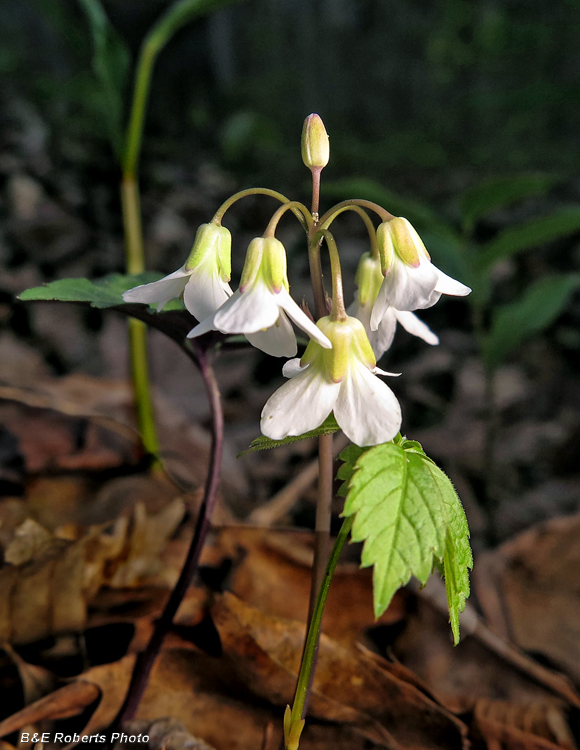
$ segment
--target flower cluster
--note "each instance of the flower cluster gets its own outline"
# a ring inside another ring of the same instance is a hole
[[[360,446],[380,444],[392,439],[401,427],[401,410],[395,395],[377,375],[393,375],[377,368],[376,361],[391,346],[397,323],[429,344],[438,344],[438,338],[412,311],[433,306],[443,294],[463,296],[471,292],[468,287],[446,275],[434,266],[418,234],[406,219],[396,217],[379,225],[376,234],[376,254],[363,254],[356,275],[358,290],[354,301],[345,313],[333,302],[332,314],[315,322],[290,296],[285,246],[272,235],[256,238],[249,245],[239,287],[234,293],[230,287],[231,234],[218,222],[203,225],[198,231],[189,257],[180,269],[158,281],[131,289],[123,294],[125,301],[157,304],[159,311],[171,298],[182,297],[186,308],[199,322],[187,336],[193,338],[212,330],[228,334],[243,334],[252,345],[273,356],[294,357],[297,352],[297,343],[291,320],[311,338],[301,359],[292,359],[283,367],[283,374],[290,379],[270,397],[262,412],[261,427],[263,434],[273,439],[303,434],[316,428],[333,412],[338,424],[350,440]]]

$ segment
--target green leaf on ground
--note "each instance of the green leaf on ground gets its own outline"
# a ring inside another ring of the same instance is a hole
[[[93,307],[104,308],[126,304],[121,295],[127,290],[139,285],[152,282],[162,278],[162,274],[155,272],[146,272],[141,274],[133,275],[112,274],[96,281],[80,278],[60,279],[41,286],[25,290],[18,298],[24,301],[50,300],[72,302],[89,302]]]
[[[575,290],[580,286],[580,274],[554,274],[540,279],[532,284],[518,301],[500,307],[495,310],[490,331],[484,342],[482,353],[486,366],[491,369],[498,366],[520,343],[547,328],[563,312]]]
[[[532,249],[575,233],[580,232],[580,208],[566,208],[557,211],[549,216],[538,218],[522,224],[507,228],[491,241],[482,247],[481,255],[475,260],[480,270],[488,269],[497,262],[523,251]]]
[[[343,516],[355,515],[352,532],[353,541],[364,542],[361,565],[373,565],[374,616],[379,617],[389,605],[394,593],[414,575],[424,585],[436,563],[440,563],[445,578],[452,628],[457,642],[459,612],[463,609],[469,589],[467,570],[471,563],[467,524],[460,501],[449,479],[425,454],[417,442],[399,438],[392,442],[365,449],[350,445],[341,455],[343,462],[337,477],[345,481],[339,492],[346,495]]]
[[[238,458],[251,452],[270,449],[318,436],[332,434],[340,430],[332,412],[319,427],[313,430],[298,436],[291,436],[278,440],[273,440],[265,436],[261,436],[253,440],[249,448],[238,454]]]
[[[106,120],[111,141],[116,154],[119,158],[123,149],[124,127],[124,110],[123,105],[125,89],[130,61],[130,57],[128,49],[124,42],[109,21],[100,0],[78,0],[89,22],[93,44],[93,70],[101,88],[103,116]]]
[[[476,221],[493,209],[501,208],[528,197],[545,194],[554,184],[557,180],[556,176],[544,174],[526,174],[513,177],[501,177],[487,180],[476,185],[464,192],[460,200],[460,208],[463,219],[463,226],[466,231],[471,231]]]

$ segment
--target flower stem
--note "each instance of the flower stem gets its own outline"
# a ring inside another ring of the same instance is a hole
[[[220,224],[227,210],[239,200],[250,195],[266,195],[275,198],[284,204],[290,203],[291,201],[281,193],[267,188],[248,188],[233,195],[229,198],[218,208],[211,221],[213,223]],[[293,202],[295,204],[291,209],[301,223],[306,232],[310,229],[301,209],[296,208],[297,205],[307,209],[297,202]]]
[[[373,211],[384,221],[389,221],[395,217],[378,204],[367,200],[359,199],[350,199],[341,202],[332,207],[329,211],[326,212],[320,220],[320,226],[325,227],[326,223],[336,214],[337,210],[352,206],[358,206],[363,208],[367,208]]]
[[[344,520],[334,545],[319,588],[313,613],[309,626],[293,705],[289,719],[285,721],[285,744],[286,750],[297,750],[300,735],[307,708],[307,699],[310,692],[321,629],[322,617],[332,578],[342,550],[352,527],[353,517],[349,517]]]
[[[156,430],[153,405],[151,395],[147,349],[147,329],[145,324],[131,317],[128,324],[130,362],[138,425],[145,450],[156,458],[152,469],[157,472],[162,470],[158,457],[159,453],[159,443]],[[121,200],[126,253],[126,266],[128,274],[138,274],[144,271],[143,241],[138,184],[134,175],[123,174],[121,185]]]
[[[287,210],[293,210],[298,209],[302,214],[307,226],[307,232],[313,222],[312,217],[307,208],[301,202],[295,201],[289,201],[289,202],[279,207],[272,216],[264,233],[264,237],[274,237],[277,226],[281,218]],[[304,222],[300,223],[304,226]]]
[[[321,222],[319,226],[320,229],[328,229],[334,220],[342,213],[346,211],[353,211],[360,215],[366,227],[371,246],[371,253],[373,257],[378,258],[379,256],[375,227],[367,213],[363,208],[357,205],[346,205],[335,211],[331,210],[325,215],[329,217],[323,223]]]
[[[191,359],[197,364],[200,370],[209,402],[212,426],[212,437],[210,459],[203,497],[190,547],[178,580],[155,627],[154,631],[144,651],[138,655],[124,703],[112,726],[119,727],[134,717],[146,687],[150,672],[159,653],[164,639],[172,624],[175,615],[196,572],[200,556],[209,528],[217,492],[223,444],[223,414],[219,390],[212,367],[208,361],[208,354],[193,340],[189,345],[190,349],[186,350]]]
[[[333,320],[346,320],[346,311],[344,301],[341,266],[337,246],[333,236],[328,230],[320,229],[315,237],[319,235],[325,238],[329,252],[331,264],[332,286],[332,309],[331,316]]]

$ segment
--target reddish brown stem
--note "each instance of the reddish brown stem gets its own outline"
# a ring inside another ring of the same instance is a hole
[[[223,445],[223,414],[218,385],[212,368],[208,361],[208,355],[194,340],[191,344],[193,351],[189,353],[200,369],[210,406],[212,426],[212,438],[210,460],[203,498],[190,547],[179,578],[159,619],[145,650],[138,655],[125,700],[113,724],[112,731],[133,718],[145,691],[151,670],[160,651],[164,639],[171,627],[175,615],[196,572],[200,556],[210,525],[211,517],[216,499]]]

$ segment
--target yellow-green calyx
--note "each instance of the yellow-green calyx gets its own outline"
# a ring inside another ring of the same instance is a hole
[[[243,294],[249,285],[254,284],[259,278],[273,291],[277,293],[283,288],[288,289],[286,250],[282,243],[274,237],[260,237],[251,241],[248,247],[240,282],[240,290]]]
[[[327,165],[329,160],[329,139],[324,125],[322,120],[318,114],[311,114],[305,119],[302,134],[301,148],[303,163],[310,169],[321,169]]]
[[[228,229],[218,224],[203,224],[198,228],[192,249],[185,265],[184,271],[191,271],[202,265],[212,261],[217,264],[222,280],[228,282],[231,278],[231,235]]]
[[[377,298],[383,279],[383,275],[379,258],[375,258],[369,253],[363,253],[357,269],[355,278],[358,289],[358,300],[361,305],[373,304]]]
[[[396,217],[391,220],[380,224],[377,230],[377,240],[381,262],[382,271],[385,276],[391,269],[396,256],[407,265],[415,268],[419,266],[422,260],[429,260],[430,256],[418,234],[408,220],[402,217]]]
[[[332,343],[332,349],[324,349],[314,341],[310,341],[301,360],[302,366],[315,363],[319,366],[323,366],[330,380],[334,382],[340,382],[344,377],[348,369],[349,363],[353,358],[364,362],[371,370],[376,364],[376,359],[363,324],[356,318],[349,316],[343,321],[332,321],[330,315],[317,320],[317,325]]]

